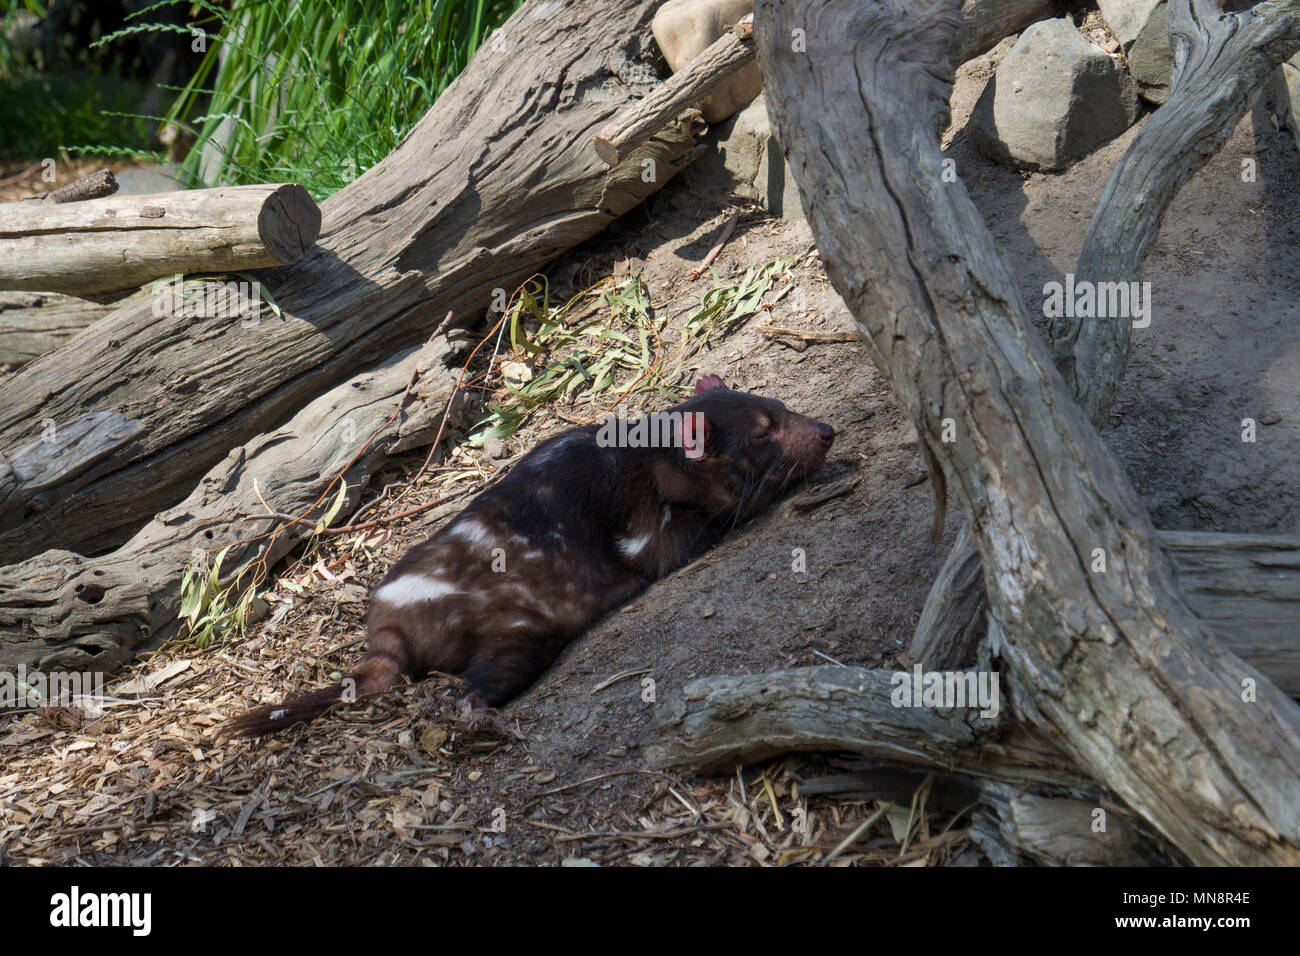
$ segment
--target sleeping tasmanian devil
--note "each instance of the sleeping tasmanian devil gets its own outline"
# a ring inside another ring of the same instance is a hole
[[[570,429],[536,446],[501,481],[479,494],[452,522],[396,562],[371,595],[366,656],[338,685],[247,712],[227,726],[236,734],[259,735],[312,719],[340,700],[375,693],[437,670],[460,675],[469,686],[465,700],[476,710],[499,706],[526,689],[573,638],[652,582],[700,555],[737,523],[764,508],[793,483],[819,469],[835,437],[831,427],[792,412],[779,401],[728,389],[716,375],[701,377],[690,400],[616,433],[608,423]]]

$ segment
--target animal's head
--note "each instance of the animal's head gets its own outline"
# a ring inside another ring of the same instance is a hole
[[[673,410],[682,413],[682,444],[685,472],[705,479],[726,492],[727,505],[748,514],[768,503],[788,486],[820,469],[835,438],[832,427],[789,410],[779,400],[728,389],[718,375],[703,375],[696,383],[694,396]]]

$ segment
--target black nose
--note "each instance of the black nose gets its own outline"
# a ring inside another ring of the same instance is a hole
[[[818,423],[817,427],[821,442],[825,447],[829,448],[833,442],[835,435],[834,429],[829,425],[822,423]]]

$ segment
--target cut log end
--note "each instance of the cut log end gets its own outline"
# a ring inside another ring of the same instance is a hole
[[[263,205],[258,216],[258,233],[268,255],[278,259],[280,264],[289,264],[300,260],[314,244],[320,233],[322,219],[320,209],[301,185],[295,184],[279,185]]]

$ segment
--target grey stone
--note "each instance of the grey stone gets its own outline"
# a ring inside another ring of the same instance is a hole
[[[1099,0],[1099,7],[1103,20],[1120,41],[1127,56],[1130,72],[1137,82],[1140,95],[1150,102],[1158,104],[1167,101],[1172,67],[1172,50],[1168,34],[1166,0]]]
[[[989,81],[975,107],[967,127],[972,144],[995,160],[1035,169],[1059,170],[1123,132],[1135,121],[1138,95],[1133,80],[1110,56],[1083,37],[1068,18],[1036,22],[1022,34]]]
[[[117,195],[133,194],[142,195],[178,191],[186,188],[184,184],[173,177],[174,170],[166,166],[153,165],[123,170],[114,174],[119,185]]]
[[[1270,99],[1279,114],[1277,119],[1287,126],[1298,147],[1300,147],[1300,54],[1282,63],[1270,82],[1268,93]]]
[[[803,218],[798,190],[781,150],[771,130],[764,97],[760,95],[743,110],[714,128],[710,138],[714,138],[713,148],[690,166],[691,180],[706,189],[723,189],[745,198],[757,200],[772,214],[784,218]]]

